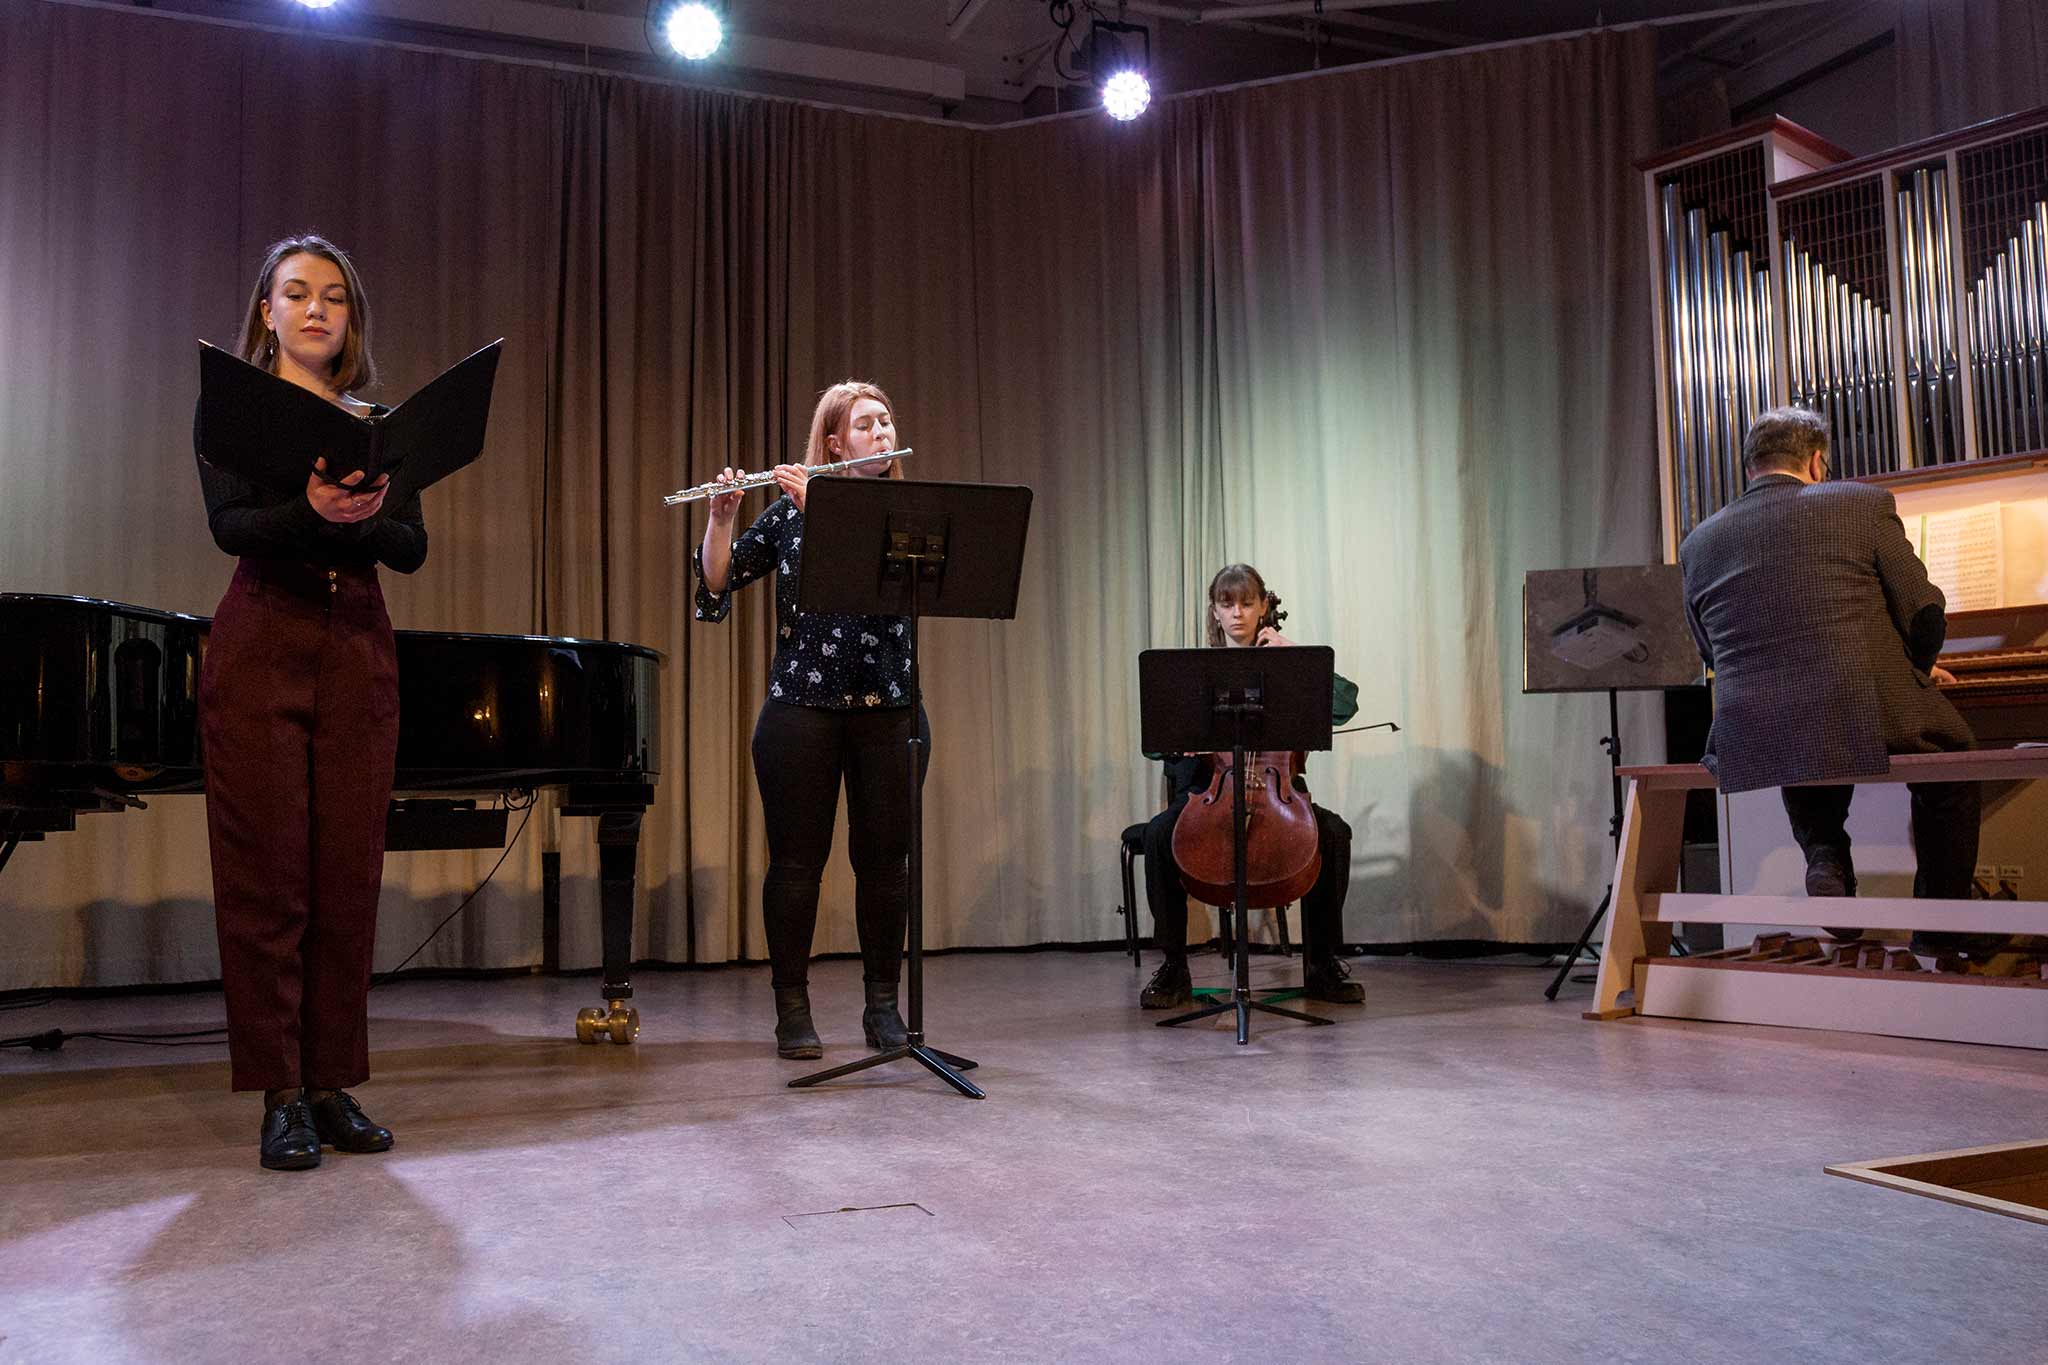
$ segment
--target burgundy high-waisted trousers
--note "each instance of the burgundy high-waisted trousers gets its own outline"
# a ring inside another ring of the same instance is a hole
[[[368,1076],[367,1003],[384,849],[386,811],[394,776],[399,708],[394,640],[374,567],[335,568],[244,556],[214,617],[200,682],[201,728],[216,917],[227,1011],[233,1089],[345,1088]]]

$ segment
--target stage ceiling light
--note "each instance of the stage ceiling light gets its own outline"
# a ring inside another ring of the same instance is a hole
[[[706,59],[719,49],[724,39],[724,23],[718,7],[700,0],[686,0],[671,10],[664,24],[665,35],[672,49],[685,59],[694,61]]]
[[[1101,89],[1105,111],[1118,121],[1130,121],[1142,115],[1151,101],[1149,30],[1141,26],[1099,16],[1094,17],[1079,54],[1088,72]]]
[[[1060,32],[1053,45],[1054,74],[1064,82],[1094,82],[1101,91],[1105,110],[1118,121],[1129,121],[1141,116],[1151,103],[1149,28],[1109,17],[1095,0],[1083,0],[1079,14],[1074,0],[1048,0],[1049,17]],[[1073,30],[1085,14],[1086,31],[1076,40]],[[1069,69],[1064,55],[1071,49],[1074,69]]]
[[[295,0],[302,7],[317,10],[323,10],[331,7],[336,4],[338,0]]]
[[[1111,117],[1120,121],[1130,121],[1140,116],[1149,105],[1151,97],[1150,80],[1141,72],[1128,67],[1114,73],[1102,84],[1103,106]]]

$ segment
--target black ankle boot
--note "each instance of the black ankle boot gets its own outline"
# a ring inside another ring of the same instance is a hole
[[[822,1044],[813,1024],[806,985],[790,987],[774,987],[774,994],[777,1017],[776,1032],[777,1055],[785,1059],[816,1059],[822,1057]]]
[[[903,1047],[908,1043],[907,1028],[898,1010],[898,984],[894,982],[885,983],[865,982],[866,1006],[863,1013],[863,1030],[868,1047],[881,1050]]]
[[[276,1170],[296,1170],[317,1167],[321,1159],[321,1143],[308,1105],[301,1095],[267,1109],[260,1131],[260,1163],[264,1168]]]

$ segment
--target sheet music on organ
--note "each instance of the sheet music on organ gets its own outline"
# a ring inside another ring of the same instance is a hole
[[[1991,609],[2004,607],[2004,556],[2002,503],[1995,502],[1921,515],[1916,547],[1933,583],[1943,591],[1948,611]]]

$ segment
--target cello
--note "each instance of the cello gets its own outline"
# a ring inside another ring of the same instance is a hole
[[[1244,793],[1246,825],[1244,905],[1249,908],[1276,908],[1298,900],[1315,882],[1322,866],[1317,822],[1306,785],[1299,778],[1306,756],[1295,751],[1250,751],[1245,754]],[[1232,783],[1234,756],[1226,750],[1212,755],[1212,778],[1205,792],[1192,796],[1174,828],[1171,848],[1185,888],[1192,897],[1212,906],[1232,906],[1237,900]],[[1269,594],[1259,630],[1278,627],[1286,618],[1277,596]]]

